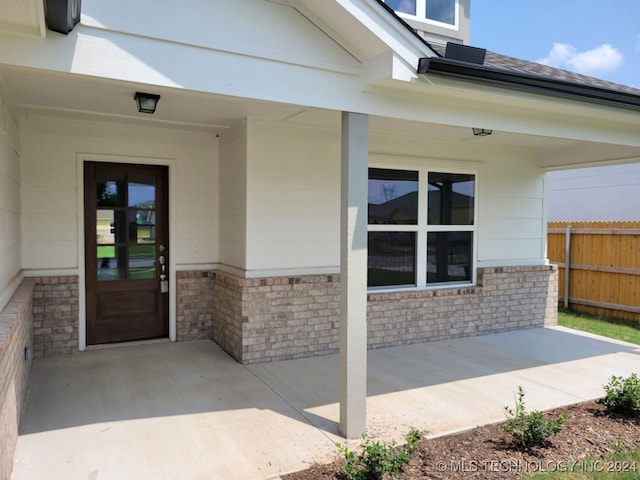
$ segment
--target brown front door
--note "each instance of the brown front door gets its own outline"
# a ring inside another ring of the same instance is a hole
[[[87,162],[84,169],[85,251],[87,345],[164,337],[168,337],[168,268],[169,262],[167,208],[167,167],[159,166]]]

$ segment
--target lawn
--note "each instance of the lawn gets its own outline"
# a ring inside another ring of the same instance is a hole
[[[634,321],[611,318],[601,318],[578,312],[567,310],[560,310],[558,314],[558,324],[562,326],[574,329],[596,334],[640,345],[640,323]]]

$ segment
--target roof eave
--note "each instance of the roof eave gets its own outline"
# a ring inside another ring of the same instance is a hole
[[[439,57],[427,57],[419,59],[417,73],[442,76],[449,78],[505,88],[531,93],[541,94],[586,102],[640,111],[640,96],[618,91],[540,76],[520,73]]]

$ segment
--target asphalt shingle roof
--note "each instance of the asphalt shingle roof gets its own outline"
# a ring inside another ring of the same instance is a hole
[[[553,67],[489,51],[487,51],[484,63],[484,66],[503,70],[507,72],[520,73],[527,75],[531,75],[574,83],[583,85],[611,90],[640,96],[640,90],[632,87],[615,83]],[[429,45],[439,56],[444,57],[446,47],[444,45],[429,43]]]

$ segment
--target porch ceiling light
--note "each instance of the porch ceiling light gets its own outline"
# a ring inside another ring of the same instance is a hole
[[[138,111],[141,113],[146,113],[151,114],[155,113],[156,108],[158,102],[160,98],[160,95],[139,92],[135,92],[134,98],[137,104]]]
[[[472,128],[473,132],[475,136],[487,136],[491,135],[493,131],[491,129],[477,128]]]

